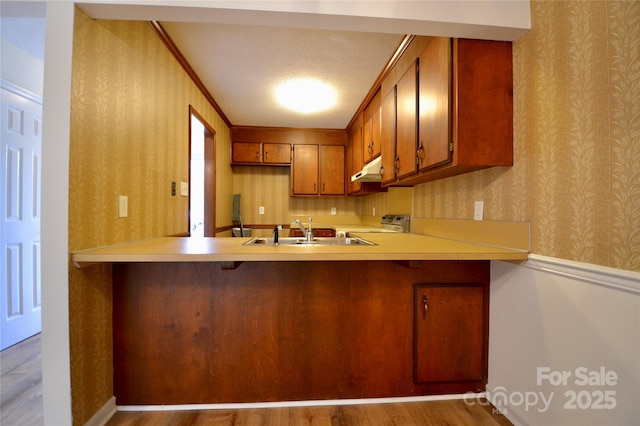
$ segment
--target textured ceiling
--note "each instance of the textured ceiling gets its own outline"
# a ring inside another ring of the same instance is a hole
[[[404,35],[238,25],[161,22],[164,28],[197,74],[229,120],[234,125],[312,128],[346,128],[375,81],[401,42]],[[276,85],[285,79],[297,77],[314,77],[334,86],[338,94],[338,105],[330,111],[307,115],[297,114],[283,108],[275,102],[273,93]]]

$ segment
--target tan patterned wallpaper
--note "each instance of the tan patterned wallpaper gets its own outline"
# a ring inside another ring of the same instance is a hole
[[[360,202],[358,198],[348,197],[290,197],[290,167],[250,166],[234,166],[233,171],[234,193],[241,194],[241,210],[243,222],[250,224],[288,224],[292,215],[328,216],[331,212],[331,208],[335,206],[337,215],[360,215]],[[265,206],[265,215],[259,215],[259,206]]]
[[[485,218],[491,220],[530,220],[532,227],[532,251],[538,254],[640,272],[640,50],[640,2],[600,1],[531,1],[532,29],[514,44],[514,166],[510,168],[495,168],[414,187],[414,215],[421,217],[472,219],[474,200],[485,200]]]
[[[70,155],[69,246],[71,251],[184,232],[187,231],[188,198],[170,195],[170,181],[188,181],[188,149],[189,105],[193,106],[216,132],[217,226],[230,225],[233,179],[229,163],[230,131],[150,27],[144,22],[93,21],[77,8],[74,32]],[[111,271],[108,266],[94,266],[80,270],[70,267],[70,325],[73,419],[75,424],[83,424],[112,396]],[[128,195],[129,217],[117,218],[117,195]]]

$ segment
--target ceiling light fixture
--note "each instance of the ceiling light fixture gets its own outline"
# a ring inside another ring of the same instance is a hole
[[[321,81],[310,78],[302,78],[285,81],[277,87],[275,93],[277,101],[286,108],[304,114],[310,114],[328,109],[335,105],[337,100],[337,96],[333,87]]]

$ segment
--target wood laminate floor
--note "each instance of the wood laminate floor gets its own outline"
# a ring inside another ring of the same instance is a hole
[[[35,426],[43,424],[42,383],[41,360],[41,343],[40,333],[0,352],[0,426]]]

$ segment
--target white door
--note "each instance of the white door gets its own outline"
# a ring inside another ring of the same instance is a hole
[[[1,211],[0,230],[0,277],[1,283],[0,332],[0,350],[19,342],[41,331],[40,229],[40,199],[42,102],[37,96],[3,81],[1,91],[1,144],[0,207]]]

